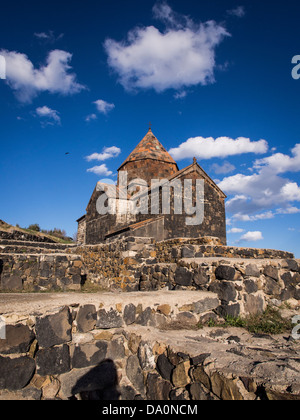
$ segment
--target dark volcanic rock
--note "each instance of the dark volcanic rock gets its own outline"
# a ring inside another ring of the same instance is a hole
[[[213,292],[217,294],[220,300],[227,302],[235,301],[237,293],[235,288],[235,284],[233,282],[225,281],[216,281],[210,284],[209,291]]]
[[[80,308],[76,318],[78,331],[84,333],[92,330],[95,328],[97,319],[97,314],[96,309],[94,305],[86,305]]]
[[[30,381],[35,371],[35,363],[33,359],[29,357],[25,356],[12,359],[8,357],[0,357],[0,373],[1,371],[0,380],[0,389],[15,390],[19,390],[25,387]]]
[[[172,387],[171,383],[162,379],[158,374],[154,373],[149,373],[147,379],[147,395],[148,399],[153,401],[162,400],[160,401],[166,400],[170,400],[169,395],[171,391]]]
[[[30,330],[28,326],[20,324],[16,325],[6,325],[6,340],[0,340],[0,353],[4,354],[19,353],[25,353],[29,351],[30,346],[33,341],[35,337],[34,333]]]
[[[36,322],[36,332],[39,346],[44,348],[51,347],[57,345],[63,344],[72,340],[71,329],[72,323],[72,319],[70,311],[68,307],[64,307],[59,313],[53,315],[49,315],[42,318],[38,318]]]
[[[163,379],[165,379],[169,381],[171,381],[171,377],[174,366],[164,354],[163,354],[159,356],[157,360],[157,369]]]
[[[187,269],[183,267],[179,267],[176,269],[175,276],[175,282],[177,285],[186,286],[190,286],[192,283],[193,277],[193,273],[187,270]]]
[[[126,324],[126,325],[130,325],[134,323],[136,318],[136,309],[135,305],[131,304],[125,306],[123,317]]]
[[[65,373],[70,370],[70,362],[69,347],[65,344],[66,345],[50,348],[38,350],[36,357],[37,369],[37,373],[42,376],[51,375],[57,375]]]
[[[106,357],[108,344],[104,341],[99,340],[95,343],[87,343],[75,346],[74,349],[71,360],[72,368],[77,368],[77,369],[90,366],[95,366],[100,363],[103,362]]]
[[[236,270],[232,267],[228,265],[221,265],[219,266],[218,266],[215,272],[216,278],[220,280],[234,280],[235,274],[236,274]]]
[[[127,358],[126,373],[128,378],[131,382],[136,390],[143,394],[145,390],[144,387],[144,380],[143,373],[138,360],[137,356],[129,356],[128,360]]]
[[[109,312],[103,309],[100,309],[98,313],[98,320],[96,326],[101,329],[106,329],[119,328],[123,326],[123,322],[122,318],[119,313],[115,310],[111,309]]]

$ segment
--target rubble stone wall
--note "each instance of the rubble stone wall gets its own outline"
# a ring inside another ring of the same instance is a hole
[[[0,291],[26,291],[28,292],[80,290],[81,286],[85,279],[84,265],[80,256],[69,254],[60,254],[55,253],[46,255],[34,254],[4,254],[0,255]]]
[[[191,338],[192,332],[185,331],[186,341],[191,343],[182,351],[162,340],[157,340],[147,332],[150,327],[162,327],[163,322],[169,322],[172,317],[178,317],[175,306],[165,305],[144,307],[142,302],[136,305],[130,304],[124,307],[121,302],[108,307],[100,303],[97,305],[81,305],[76,303],[47,312],[42,310],[38,313],[1,316],[6,320],[6,340],[0,340],[0,398],[30,399],[34,400],[47,399],[69,399],[132,400],[137,399],[162,400],[253,400],[262,397],[272,399],[300,399],[293,384],[299,375],[296,371],[291,375],[282,358],[277,373],[287,372],[282,383],[274,370],[274,378],[265,377],[270,362],[269,357],[264,358],[264,351],[258,352],[253,360],[246,354],[254,351],[251,347],[238,352],[241,347],[240,339],[224,332],[223,337],[224,344],[218,344],[214,337],[221,333],[213,330],[208,338],[201,338],[201,333]],[[195,316],[195,312],[183,311],[185,319]],[[204,310],[217,304],[203,299],[201,303],[208,305]],[[259,363],[260,370],[254,376],[249,373]],[[291,350],[285,349],[285,358],[290,354],[297,357]],[[226,364],[237,367],[229,370]],[[280,382],[281,388],[276,387],[276,380]],[[243,365],[239,373],[237,366]]]

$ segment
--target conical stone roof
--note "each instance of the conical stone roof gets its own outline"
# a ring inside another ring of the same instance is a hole
[[[129,162],[141,161],[142,160],[150,159],[167,163],[175,164],[178,170],[177,164],[175,161],[166,150],[158,140],[153,133],[150,128],[146,135],[123,163],[120,167],[119,170],[126,164]]]

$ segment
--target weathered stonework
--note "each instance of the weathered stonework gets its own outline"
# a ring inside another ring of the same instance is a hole
[[[85,280],[85,276],[84,265],[80,257],[72,254],[59,254],[55,253],[51,254],[5,254],[0,255],[0,291],[26,291],[30,292],[45,291],[76,290],[80,290]]]
[[[116,312],[124,322],[127,316],[117,295],[90,295],[89,300],[95,306],[87,308],[88,297],[76,294],[67,298],[74,303],[59,310],[54,308],[55,303],[49,299],[38,305],[39,295],[32,296],[27,308],[21,305],[18,312],[2,314],[6,320],[8,333],[6,340],[0,340],[0,399],[57,399],[132,400],[136,399],[163,400],[255,400],[267,399],[300,400],[300,384],[299,343],[282,336],[271,337],[255,335],[236,329],[204,328],[200,330],[188,329],[183,325],[172,324],[179,310],[176,304],[176,295],[169,306],[168,315],[161,318],[162,301],[167,298],[154,294],[151,304],[149,295],[134,295],[133,300],[138,312],[148,312],[143,302],[150,303],[151,323],[144,326],[137,324],[137,316],[133,325],[127,326],[125,321],[120,329],[113,323],[104,330],[92,323],[85,325],[85,333],[81,333],[83,314],[91,313],[93,319],[97,310],[97,322],[102,318],[101,309],[107,313]],[[196,307],[197,302],[202,302],[203,309],[207,309],[204,304],[207,296],[197,292],[191,295],[180,293],[179,300],[180,306],[186,309]],[[40,308],[38,315],[32,307],[35,303]],[[202,315],[194,312],[185,312],[198,316]],[[192,295],[196,298],[196,302],[192,302]],[[50,330],[44,323],[51,325]]]
[[[195,160],[193,164],[186,168],[179,171],[177,164],[153,134],[150,129],[146,136],[120,167],[116,190],[117,196],[112,193],[112,187],[105,184],[97,184],[86,210],[86,215],[78,220],[78,244],[95,244],[104,243],[107,239],[130,231],[130,236],[153,237],[157,240],[165,240],[178,237],[187,238],[197,238],[205,236],[217,236],[222,244],[226,246],[225,200],[226,196]],[[191,217],[186,210],[184,193],[183,188],[185,180],[192,180],[193,206],[196,198],[196,180],[204,180],[204,220],[193,224],[187,223],[187,218]],[[168,182],[174,186],[177,181],[181,187],[181,193],[175,188],[170,188],[170,211],[163,211],[163,188],[159,187],[158,198],[151,190],[152,180]],[[138,180],[136,186],[144,193],[138,198],[141,204],[140,211],[136,214],[129,210],[130,202],[137,199],[133,197],[137,191],[129,192],[127,186],[132,180]],[[106,194],[107,206],[116,207],[117,211],[114,215],[109,211],[105,215],[100,215],[97,206],[98,199]],[[182,209],[181,214],[177,214],[175,206],[179,196]],[[126,173],[126,192],[120,179],[120,173]],[[159,203],[157,211],[152,211],[152,200]],[[125,205],[127,209],[124,214],[119,211]],[[145,184],[150,188],[145,190],[140,188]]]
[[[294,260],[292,254],[280,251],[220,246],[218,238],[176,239],[156,243],[152,238],[127,237],[107,244],[92,246],[69,247],[63,255],[59,253],[62,249],[56,249],[55,245],[47,244],[44,249],[39,245],[40,254],[17,254],[3,253],[0,257],[0,289],[4,291],[79,291],[84,286],[101,290],[130,292],[137,291],[152,291],[164,289],[206,291],[217,293],[221,303],[215,313],[224,316],[229,315],[252,314],[263,311],[271,300],[275,299],[279,302],[285,302],[291,299],[300,300],[300,277],[298,261]],[[115,327],[124,325],[118,319],[118,314],[103,311],[102,324],[111,328],[111,322],[115,323]],[[80,317],[82,331],[90,324],[95,322],[89,308],[86,308],[87,312]],[[136,309],[128,306],[126,313],[126,324],[131,325]],[[146,325],[150,319],[150,313],[139,313],[139,324]],[[3,249],[16,247],[19,252],[19,245],[5,245]],[[34,243],[30,243],[29,250],[33,247]],[[186,316],[185,321],[190,322]]]

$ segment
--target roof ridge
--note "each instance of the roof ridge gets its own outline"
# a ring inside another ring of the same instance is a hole
[[[149,128],[148,132],[126,159],[122,164],[119,169],[119,170],[127,163],[132,161],[136,161],[148,159],[156,160],[177,165],[177,164],[161,143],[152,132],[151,128]]]

